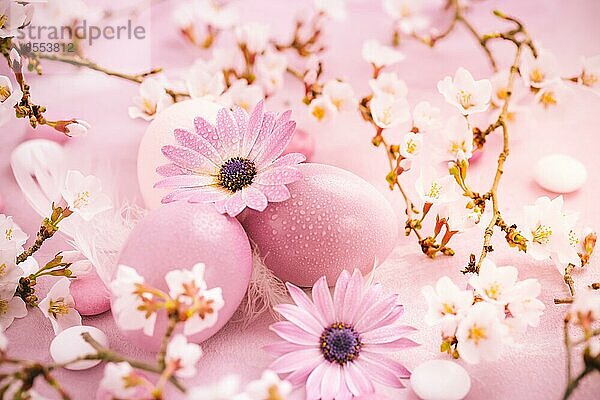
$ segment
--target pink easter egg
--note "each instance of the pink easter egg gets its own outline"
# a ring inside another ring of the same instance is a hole
[[[110,309],[110,293],[98,275],[94,271],[93,273],[74,279],[71,283],[70,290],[75,302],[75,307],[80,314],[86,316],[91,316],[103,313]]]
[[[164,178],[155,171],[157,167],[164,164],[168,161],[161,152],[162,147],[169,144],[177,144],[173,133],[175,129],[182,129],[194,132],[194,117],[201,116],[213,124],[216,120],[217,111],[223,106],[201,99],[193,99],[176,103],[159,113],[149,125],[140,143],[137,162],[138,178],[141,193],[147,209],[157,208],[161,203],[161,199],[170,191],[166,189],[155,189],[153,184]]]
[[[288,186],[292,196],[289,200],[279,203],[271,203],[263,213],[250,210],[243,216],[243,224],[250,239],[256,243],[266,264],[280,279],[305,287],[312,286],[322,275],[326,276],[329,283],[333,284],[342,270],[352,270],[358,267],[364,274],[372,269],[375,262],[380,263],[387,257],[395,245],[398,233],[397,220],[391,206],[381,193],[361,178],[345,170],[328,165],[310,163],[298,165],[305,178]]]
[[[133,229],[120,254],[119,263],[132,267],[143,277],[148,285],[164,291],[169,291],[164,278],[167,272],[174,269],[191,269],[197,263],[205,263],[205,278],[208,288],[221,287],[225,305],[219,311],[216,325],[189,337],[192,342],[200,343],[219,331],[231,317],[238,307],[247,290],[252,268],[252,256],[249,241],[240,223],[234,218],[219,214],[212,206],[190,203],[182,201],[166,204],[152,211],[141,221]],[[165,314],[160,312],[153,336],[147,336],[141,331],[122,331],[132,342],[149,351],[158,351],[165,328],[166,320]]]
[[[300,129],[296,129],[292,138],[290,142],[286,148],[283,154],[292,153],[300,153],[304,155],[309,162],[314,154],[315,148],[315,140],[313,136],[307,132]]]

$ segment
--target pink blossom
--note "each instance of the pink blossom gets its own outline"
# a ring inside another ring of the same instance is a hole
[[[233,112],[225,108],[218,111],[216,127],[201,117],[195,119],[196,133],[178,129],[174,133],[179,145],[167,145],[162,148],[163,153],[172,163],[158,167],[157,171],[166,178],[158,182],[154,187],[174,189],[163,199],[164,203],[180,200],[186,200],[192,203],[213,203],[220,213],[226,213],[233,217],[237,215],[247,207],[260,211],[264,210],[270,202],[279,202],[289,199],[290,193],[286,186],[302,178],[301,172],[296,168],[297,164],[305,160],[304,154],[292,153],[280,156],[292,138],[296,123],[289,120],[291,112],[285,112],[279,116],[273,113],[263,111],[263,104],[261,100],[250,115],[241,107],[234,107]]]
[[[398,303],[398,295],[385,295],[379,285],[365,286],[361,273],[357,269],[351,274],[344,270],[336,282],[333,298],[324,276],[312,288],[312,301],[300,288],[288,283],[287,287],[295,304],[281,304],[274,308],[287,320],[272,324],[269,328],[284,340],[269,345],[266,349],[279,356],[269,367],[279,374],[288,374],[286,380],[296,387],[306,384],[306,395],[308,400],[323,400],[346,399],[374,392],[373,381],[396,388],[404,387],[401,379],[408,379],[411,373],[400,363],[387,357],[388,353],[412,347],[418,345],[404,336],[416,329],[401,324],[400,319],[403,313],[403,306]]]

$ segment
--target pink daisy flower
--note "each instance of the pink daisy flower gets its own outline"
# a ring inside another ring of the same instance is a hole
[[[374,392],[373,381],[392,387],[403,388],[402,379],[410,378],[410,372],[401,364],[387,357],[388,353],[412,347],[418,344],[403,336],[416,329],[398,322],[403,313],[403,306],[398,303],[398,295],[385,295],[380,285],[365,286],[361,273],[356,269],[352,275],[344,270],[338,278],[332,299],[325,277],[316,282],[312,290],[312,301],[300,288],[288,283],[287,286],[295,305],[287,304],[278,305],[274,309],[288,320],[274,323],[269,328],[284,340],[267,346],[267,350],[279,356],[269,368],[276,372],[287,375],[286,379],[296,387],[305,384],[307,400],[344,400]]]
[[[179,144],[163,146],[161,150],[170,163],[157,168],[157,172],[166,178],[155,184],[155,188],[168,188],[175,189],[162,199],[163,203],[179,200],[186,200],[193,203],[213,203],[220,213],[226,213],[234,217],[248,207],[262,212],[269,202],[281,202],[291,197],[286,185],[301,179],[303,174],[295,166],[306,159],[300,153],[290,153],[280,157],[291,139],[297,123],[290,121],[291,110],[280,115],[263,111],[264,103],[260,101],[250,116],[243,108],[235,107],[232,112],[226,108],[219,110],[215,127],[200,116],[194,120],[195,133],[180,129],[175,130],[174,135]]]

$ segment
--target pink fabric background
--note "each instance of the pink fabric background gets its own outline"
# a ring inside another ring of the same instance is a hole
[[[88,138],[69,141],[67,146],[73,155],[90,167],[109,166],[124,198],[140,200],[137,190],[135,166],[137,146],[147,123],[128,119],[127,110],[131,97],[137,93],[136,85],[87,71],[78,72],[65,66],[52,67],[62,73],[42,79],[31,77],[34,100],[48,106],[48,117],[81,117],[94,125]],[[552,298],[567,296],[567,291],[556,268],[549,263],[535,263],[498,241],[491,256],[499,265],[510,264],[520,267],[520,278],[533,277],[540,279],[543,286],[542,299],[547,307],[539,328],[528,330],[520,348],[508,349],[500,361],[471,366],[463,364],[471,374],[473,386],[469,399],[554,399],[560,397],[565,386],[562,321],[566,307],[553,305]],[[508,220],[517,220],[519,205],[533,202],[536,197],[548,194],[533,183],[532,168],[538,157],[553,152],[562,152],[576,156],[588,168],[589,180],[583,189],[565,197],[567,208],[581,212],[586,225],[600,229],[598,202],[600,182],[597,137],[600,120],[600,99],[594,94],[578,90],[579,97],[568,109],[553,113],[535,112],[531,129],[517,132],[500,190],[501,205]],[[575,70],[579,56],[600,54],[600,2],[592,0],[550,0],[473,2],[478,28],[497,26],[488,13],[496,7],[523,18],[534,37],[557,55],[566,73]],[[413,240],[402,237],[392,255],[378,272],[378,278],[388,289],[399,292],[406,306],[406,322],[420,328],[413,338],[423,344],[418,348],[394,355],[412,369],[424,360],[440,357],[438,329],[426,327],[423,320],[426,307],[420,293],[421,286],[435,282],[440,276],[449,275],[458,283],[465,282],[459,271],[471,252],[479,253],[481,243],[477,232],[470,232],[455,240],[456,256],[432,261],[421,255]],[[317,141],[315,160],[343,167],[365,178],[388,196],[402,218],[402,203],[398,193],[387,193],[385,181],[386,163],[381,150],[370,146],[371,129],[354,113],[342,114],[329,125],[317,125],[308,118],[306,109],[299,106],[300,87],[294,83],[270,105],[275,108],[289,100],[300,127],[312,133]],[[367,38],[387,40],[391,22],[381,9],[378,1],[349,0],[347,21],[327,26],[330,46],[326,66],[326,76],[348,78],[360,96],[366,93],[369,68],[359,55],[362,41]],[[408,84],[411,104],[422,99],[440,100],[435,90],[436,81],[463,65],[477,76],[489,75],[489,67],[476,43],[461,30],[433,51],[415,43],[406,43],[407,60],[394,68]],[[240,373],[245,381],[256,378],[272,359],[260,347],[276,338],[267,329],[270,319],[266,316],[245,329],[238,323],[231,323],[203,346],[205,353],[198,375],[189,384],[209,383],[228,373]],[[24,120],[3,126],[0,149],[0,194],[4,199],[4,213],[14,216],[23,229],[34,237],[40,220],[25,202],[12,176],[9,165],[10,152],[27,135]],[[173,1],[157,6],[152,15],[150,61],[167,69],[185,67],[202,54],[189,49],[178,37],[170,18]],[[32,310],[27,318],[15,321],[8,331],[11,355],[47,361],[49,344],[54,336],[50,324],[38,310]],[[252,1],[243,4],[245,18],[271,23],[275,32],[282,32],[304,3],[292,1]],[[104,64],[134,72],[149,67],[147,56],[137,58],[134,42],[129,53],[115,53],[109,42],[89,48],[88,55]],[[57,376],[77,399],[92,399],[103,371],[101,366],[82,372],[58,372]],[[113,348],[135,357],[151,359],[152,355],[140,351],[119,334],[110,315],[106,313],[83,321],[106,331]],[[490,171],[494,170],[500,141],[494,136],[471,174],[475,187],[488,188]],[[581,399],[599,398],[600,376],[596,373],[585,380],[572,398]],[[600,279],[599,257],[594,257],[591,267],[574,275],[579,287]],[[48,243],[37,257],[43,261],[60,250],[62,239],[58,237]],[[408,390],[381,390],[395,399],[415,399],[414,392]],[[40,295],[45,295],[48,285],[40,284]],[[510,56],[509,49],[501,46],[500,53]]]

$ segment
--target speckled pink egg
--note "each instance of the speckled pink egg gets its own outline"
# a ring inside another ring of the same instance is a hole
[[[288,201],[270,204],[264,212],[248,211],[243,218],[243,224],[249,237],[257,244],[266,264],[280,279],[305,287],[313,285],[319,277],[325,275],[329,283],[333,284],[341,271],[357,268],[364,272],[370,271],[375,262],[380,263],[389,255],[397,240],[398,229],[394,212],[391,206],[381,193],[361,178],[345,170],[333,166],[307,163],[299,166],[304,175],[304,179],[288,186],[292,196]]]
[[[197,263],[205,263],[205,278],[208,288],[221,287],[225,305],[219,312],[217,325],[189,337],[192,342],[200,343],[216,333],[231,317],[239,305],[247,290],[252,266],[252,256],[249,241],[240,223],[234,218],[219,214],[212,206],[182,202],[173,202],[162,206],[150,212],[132,231],[119,257],[119,263],[132,267],[144,278],[146,283],[164,291],[168,290],[164,277],[167,272],[174,269],[190,269]],[[157,320],[154,336],[147,336],[141,331],[122,331],[135,344],[149,351],[158,351],[161,339],[164,333],[166,318],[163,312]]]
[[[184,129],[194,133],[194,117],[201,116],[213,124],[216,120],[217,111],[222,107],[215,103],[201,99],[193,99],[176,103],[159,113],[149,125],[140,143],[137,162],[139,187],[147,209],[153,209],[161,205],[161,199],[170,191],[166,189],[155,189],[153,184],[164,178],[156,172],[156,168],[168,162],[161,151],[162,147],[168,144],[177,144],[173,134],[175,129]]]
[[[97,274],[95,272],[75,279],[71,283],[70,290],[75,302],[75,307],[80,314],[84,316],[91,316],[103,313],[110,309],[110,293],[108,289]]]

